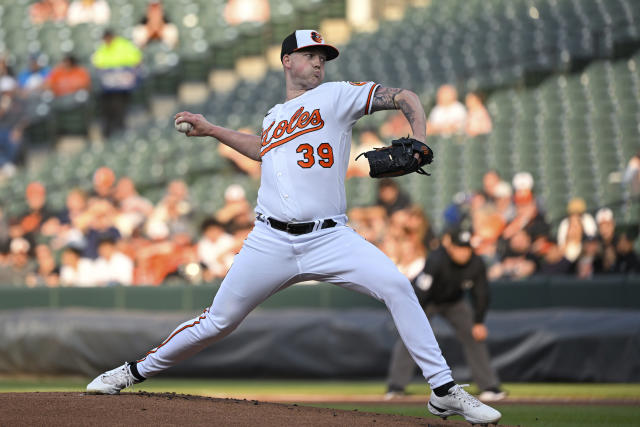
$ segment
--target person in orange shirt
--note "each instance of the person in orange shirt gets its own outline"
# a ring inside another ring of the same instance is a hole
[[[51,90],[56,96],[62,96],[70,94],[83,89],[87,90],[90,88],[91,80],[89,72],[77,62],[76,58],[72,55],[66,55],[60,64],[53,69],[47,79],[47,88]]]

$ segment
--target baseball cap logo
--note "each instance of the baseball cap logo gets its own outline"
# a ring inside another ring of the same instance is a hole
[[[323,41],[322,36],[317,32],[316,31],[312,31],[311,34],[311,38],[314,42],[318,43],[322,43]]]

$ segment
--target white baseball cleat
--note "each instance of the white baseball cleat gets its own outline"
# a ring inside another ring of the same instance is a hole
[[[129,363],[125,363],[124,365],[104,373],[97,377],[87,385],[87,393],[94,394],[119,394],[121,390],[131,386],[142,381],[135,378],[131,372]]]
[[[435,393],[432,393],[427,405],[430,413],[443,418],[454,415],[459,415],[464,416],[465,420],[473,424],[483,424],[496,423],[500,420],[501,416],[500,412],[483,403],[465,391],[461,385],[455,385],[449,389],[448,394],[442,397],[438,397]]]

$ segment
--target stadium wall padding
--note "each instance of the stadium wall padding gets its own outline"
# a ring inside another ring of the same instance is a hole
[[[35,308],[61,308],[76,307],[137,310],[197,310],[209,306],[220,284],[209,284],[200,286],[186,285],[152,287],[142,286],[125,287],[120,286],[97,288],[14,288],[0,287],[0,309]],[[491,310],[507,310],[557,307],[640,309],[640,276],[605,276],[584,280],[564,276],[552,277],[534,277],[525,280],[513,281],[498,281],[491,283]],[[272,296],[259,307],[267,309],[297,308],[385,308],[382,304],[367,296],[333,285],[321,283],[295,285]]]
[[[346,310],[308,309],[256,310],[229,336],[190,359],[170,369],[162,375],[183,377],[360,378],[385,377],[391,351],[397,336],[391,317],[385,310],[359,308]],[[568,309],[527,310],[490,312],[486,321],[490,331],[488,342],[493,362],[503,381],[640,382],[640,310]],[[179,323],[200,314],[196,312],[142,312],[76,309],[25,309],[0,311],[0,374],[75,375],[92,376],[130,360],[135,360],[160,343]],[[457,381],[471,380],[460,346],[449,326],[437,316],[432,323],[435,333]]]

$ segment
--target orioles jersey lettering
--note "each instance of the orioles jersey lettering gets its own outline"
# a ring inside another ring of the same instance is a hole
[[[269,133],[276,121],[272,122],[262,133],[262,146],[265,147],[259,155],[264,156],[271,149],[290,141],[303,134],[321,129],[325,125],[319,109],[313,110],[311,114],[304,110],[304,107],[300,107],[291,117],[289,120],[284,120],[280,121],[270,136]],[[286,133],[288,136],[280,140]],[[294,132],[298,129],[302,129],[296,132]],[[272,142],[275,139],[279,141]]]

